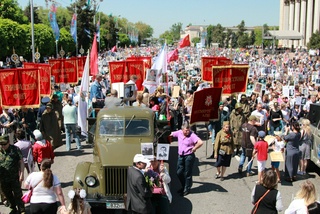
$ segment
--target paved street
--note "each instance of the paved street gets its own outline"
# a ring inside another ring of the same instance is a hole
[[[206,156],[206,149],[205,130],[203,125],[198,127],[200,137],[205,141],[204,146],[196,152],[197,158],[194,169],[194,182],[190,194],[185,197],[179,196],[176,192],[180,187],[178,180],[175,173],[177,156],[177,142],[172,143],[170,149],[170,173],[172,178],[171,189],[173,196],[173,201],[171,205],[171,213],[177,213],[181,214],[196,213],[206,214],[215,213],[250,213],[253,206],[250,201],[250,197],[251,191],[257,180],[257,175],[250,177],[243,177],[238,174],[237,169],[239,161],[238,157],[233,158],[230,168],[227,168],[226,174],[227,178],[223,181],[213,178],[216,171],[214,165],[215,160],[205,158],[211,154],[212,149],[211,142],[207,142],[208,153]],[[92,149],[89,145],[85,145],[82,151],[75,150],[75,144],[72,144],[73,148],[70,152],[65,152],[65,147],[63,146],[55,150],[56,157],[55,162],[52,168],[54,173],[60,178],[67,205],[70,202],[67,197],[67,193],[72,187],[73,176],[77,163],[83,161],[92,161]],[[299,188],[299,184],[305,177],[300,176],[298,181],[291,184],[284,181],[278,188],[282,195],[284,208],[287,208],[294,195]],[[318,189],[318,195],[320,192],[320,188],[319,170],[316,172],[310,172],[307,177],[312,181]],[[9,209],[0,204],[0,213],[3,214],[9,213]],[[257,166],[255,161],[253,167],[253,171],[257,174]],[[280,169],[283,170],[284,163],[281,163]],[[270,167],[270,159],[267,166]],[[103,210],[98,213],[105,213]]]

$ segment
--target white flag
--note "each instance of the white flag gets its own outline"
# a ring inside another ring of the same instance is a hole
[[[78,104],[78,124],[81,128],[81,134],[87,136],[87,123],[88,107],[87,98],[89,90],[89,67],[90,65],[89,60],[90,56],[89,51],[86,60],[86,62],[84,68],[81,82],[80,91],[80,95],[79,93],[80,98]]]
[[[156,81],[156,83],[154,84],[148,84],[145,80],[143,84],[149,91],[149,95],[150,94],[154,93],[157,87],[157,85],[160,85],[162,80],[162,74],[165,74],[167,71],[167,58],[166,43],[155,60],[151,68],[151,70],[157,70]]]

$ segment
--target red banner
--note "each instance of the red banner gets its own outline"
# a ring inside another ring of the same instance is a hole
[[[77,63],[77,59],[76,58],[72,58],[70,59],[59,59],[49,60],[49,62],[51,69],[51,75],[54,76],[55,80],[55,83],[67,83],[74,84],[78,83]]]
[[[212,70],[212,66],[217,65],[228,65],[232,64],[232,61],[229,59],[225,57],[202,57],[202,70],[201,68],[202,75],[202,79],[205,81],[212,82],[213,80]]]
[[[223,89],[222,94],[231,95],[229,94],[236,93],[242,93],[246,92],[248,77],[247,78],[248,73],[249,65],[235,64],[231,65],[221,66],[214,66],[212,67],[213,79],[213,86],[216,87],[222,87]]]
[[[196,122],[207,122],[210,120],[218,119],[218,113],[219,103],[221,98],[222,88],[206,88],[201,90],[194,93],[194,99],[192,108],[190,124],[192,124]]]
[[[32,63],[23,63],[24,68],[37,69],[39,69],[41,79],[40,90],[40,95],[43,96],[50,96],[51,94],[51,74],[50,65],[41,63],[42,64]]]
[[[111,83],[123,82],[126,83],[130,78],[128,72],[126,72],[126,65],[125,61],[112,61],[114,62],[109,62],[109,69],[110,79]]]
[[[0,85],[1,97],[1,101],[2,107],[11,108],[18,108],[22,107],[33,108],[38,108],[40,105],[40,89],[39,84],[40,78],[38,69],[29,69],[10,69],[0,70],[0,79],[1,83]]]
[[[139,91],[142,91],[143,89],[142,83],[143,83],[145,77],[145,73],[144,62],[142,61],[128,61],[127,64],[128,74],[129,72],[130,76],[132,75],[136,75],[137,77],[136,85],[137,85]]]
[[[144,57],[129,57],[125,60],[130,61],[143,61],[145,64],[145,69],[150,69],[152,65],[152,57],[150,56],[146,56]]]
[[[129,60],[131,61],[121,61],[109,62],[109,70],[111,79],[111,83],[121,82],[126,83],[130,80],[130,76],[132,75],[136,75],[138,79],[137,78],[136,84],[138,88],[138,90],[143,90],[143,88],[142,84],[144,80],[145,74],[145,62],[143,61],[133,61]]]
[[[83,56],[75,58],[77,59],[77,63],[78,77],[79,78],[81,79],[83,75],[84,68],[86,60],[86,56]]]

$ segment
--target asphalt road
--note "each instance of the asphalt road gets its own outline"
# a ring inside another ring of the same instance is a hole
[[[199,135],[204,141],[204,146],[199,149],[196,153],[197,158],[194,166],[193,177],[193,186],[190,194],[184,197],[175,192],[181,187],[175,172],[177,159],[177,142],[173,142],[170,147],[170,174],[172,179],[171,186],[171,191],[173,196],[173,200],[170,206],[171,213],[176,214],[187,214],[191,213],[200,214],[223,213],[233,214],[250,213],[253,206],[250,200],[251,192],[257,180],[257,175],[246,177],[238,174],[237,170],[239,162],[239,157],[232,158],[231,165],[226,172],[226,177],[224,181],[214,178],[217,169],[214,166],[215,160],[206,158],[211,155],[212,149],[211,141],[206,141],[206,132],[204,126],[198,125]],[[59,177],[65,197],[66,203],[70,203],[67,194],[72,187],[73,176],[77,163],[83,161],[92,161],[92,149],[90,145],[86,145],[83,141],[84,149],[80,151],[75,150],[75,143],[72,144],[73,150],[66,152],[64,146],[60,147],[55,150],[55,162],[52,167],[53,172]],[[283,182],[277,187],[281,193],[284,209],[288,207],[295,194],[299,189],[299,185],[304,179],[309,179],[314,183],[317,188],[320,197],[320,188],[319,169],[311,166],[311,170],[307,176],[299,176],[297,181],[293,183]],[[9,213],[9,209],[0,204],[0,213],[3,214]],[[106,213],[106,210],[94,210],[94,213]],[[254,161],[253,170],[257,174],[257,165]],[[283,174],[284,163],[280,163],[281,174]],[[266,165],[270,168],[270,159]],[[27,214],[28,213],[28,204],[27,206]]]

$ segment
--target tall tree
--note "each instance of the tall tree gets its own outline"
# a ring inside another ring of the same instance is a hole
[[[19,6],[16,0],[1,0],[0,3],[0,18],[6,19],[10,19],[20,24],[27,24],[28,22],[28,18],[24,15],[22,10]]]
[[[30,1],[29,3],[26,7],[23,12],[26,17],[27,17],[29,22],[31,22],[31,12],[30,7],[31,9]],[[38,7],[34,7],[34,24],[38,24],[41,23],[39,18],[38,15]]]
[[[164,44],[165,41],[168,45],[173,45],[174,43],[173,35],[172,32],[167,30],[168,31],[166,31],[162,34],[160,36],[160,43],[163,44]]]
[[[170,29],[170,30],[172,34],[174,42],[175,41],[179,41],[180,39],[180,34],[182,30],[182,23],[180,22],[173,24]]]
[[[139,40],[139,44],[141,44],[144,39],[152,37],[153,32],[153,28],[150,26],[140,21],[134,24],[136,29],[138,30]]]
[[[96,32],[96,27],[95,27],[93,22],[95,13],[94,9],[92,5],[91,6],[87,5],[88,0],[78,0],[69,7],[68,8],[71,18],[71,14],[75,11],[74,10],[76,7],[77,15],[77,29],[78,45],[80,48],[81,44],[85,51],[88,50],[91,45],[94,33]],[[70,17],[69,26],[70,24],[71,19]],[[66,22],[67,24],[67,19]]]
[[[319,49],[320,47],[320,32],[317,30],[316,32],[311,35],[313,36],[311,36],[308,44],[307,45],[308,48],[311,49]]]
[[[211,25],[209,25],[206,30],[207,30],[207,35],[206,39],[208,47],[210,47],[212,42],[212,36],[213,26]]]

